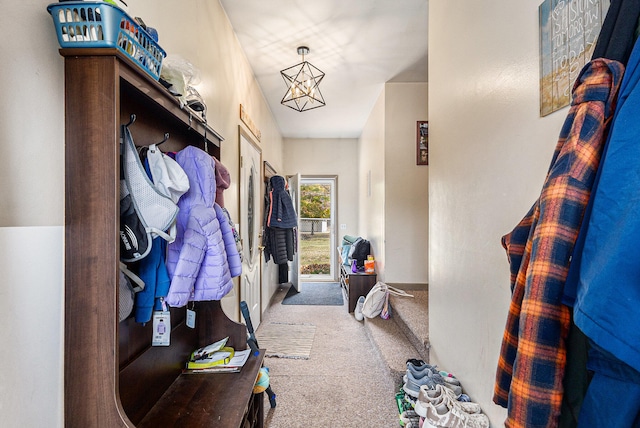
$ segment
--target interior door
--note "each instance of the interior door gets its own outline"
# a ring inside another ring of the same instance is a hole
[[[296,174],[287,177],[290,193],[294,208],[298,217],[298,223],[299,225],[300,201],[300,174]],[[296,230],[296,242],[297,247],[292,264],[290,279],[290,281],[296,290],[300,292],[300,271],[299,248],[300,237],[299,234],[299,226]]]
[[[263,199],[260,191],[262,179],[261,158],[261,150],[241,131],[240,136],[240,209],[240,236],[242,241],[243,255],[240,295],[240,301],[244,300],[247,304],[253,326],[257,329],[261,319],[261,289],[260,248],[259,234],[262,218],[262,209]]]

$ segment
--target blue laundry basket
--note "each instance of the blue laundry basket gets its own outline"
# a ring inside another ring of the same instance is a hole
[[[154,41],[148,33],[121,9],[109,3],[97,2],[80,2],[65,2],[50,4],[47,8],[53,19],[59,44],[63,48],[116,48],[129,57],[139,66],[156,80],[160,77],[162,62],[167,53]]]

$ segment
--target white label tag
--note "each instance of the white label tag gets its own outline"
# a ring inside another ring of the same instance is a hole
[[[196,315],[195,311],[191,310],[192,309],[187,309],[186,312],[186,323],[187,327],[191,328],[195,328]]]
[[[153,327],[152,346],[170,346],[170,333],[171,329],[170,316],[170,311],[155,311],[153,317]]]

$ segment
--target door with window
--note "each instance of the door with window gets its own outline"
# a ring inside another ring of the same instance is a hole
[[[244,300],[247,304],[254,329],[259,326],[261,318],[261,289],[260,248],[259,235],[262,217],[261,210],[263,199],[260,191],[262,179],[261,158],[261,152],[257,145],[251,141],[250,137],[241,130],[240,136],[240,235],[242,242],[243,252],[242,271],[240,289],[240,300]]]

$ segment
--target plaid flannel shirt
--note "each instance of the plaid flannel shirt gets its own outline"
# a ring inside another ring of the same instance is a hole
[[[569,308],[560,303],[572,253],[599,163],[609,123],[614,111],[615,101],[625,68],[621,63],[604,59],[595,59],[583,68],[574,85],[572,103],[563,127],[539,198],[514,230],[502,238],[502,244],[506,251],[510,265],[512,298],[499,359],[493,401],[508,409],[506,428],[557,427],[563,393],[562,382],[566,360],[565,342],[570,324]]]

